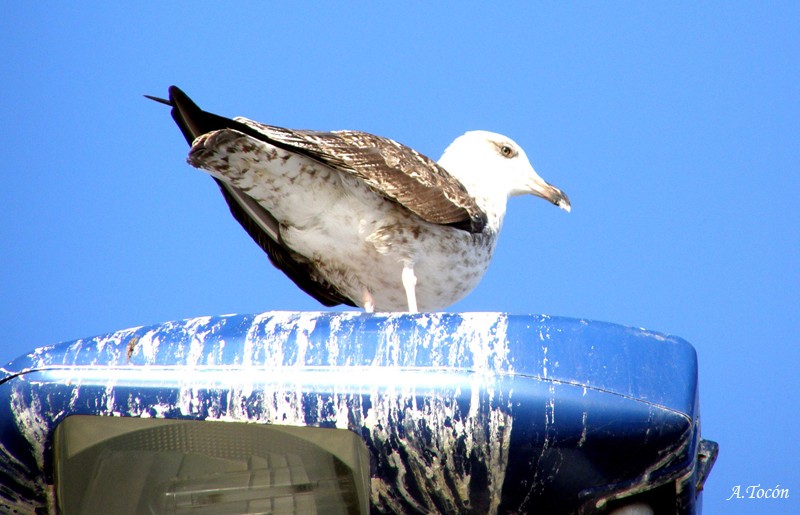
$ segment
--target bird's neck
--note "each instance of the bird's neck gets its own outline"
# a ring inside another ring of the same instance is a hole
[[[491,174],[491,167],[471,161],[466,161],[460,156],[453,157],[452,153],[446,151],[438,163],[462,184],[470,196],[474,198],[480,209],[486,213],[490,225],[499,231],[506,211],[506,206],[509,195],[509,186]]]
[[[478,206],[487,216],[487,227],[496,232],[500,231],[506,211],[507,205],[507,195],[500,193],[476,193],[474,188],[466,186],[468,191],[475,199]]]

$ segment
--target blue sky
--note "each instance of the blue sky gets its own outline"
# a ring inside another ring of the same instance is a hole
[[[705,513],[798,513],[800,446],[797,442],[800,347],[800,180],[800,4],[789,2],[750,3],[672,2],[445,4],[430,8],[339,2],[323,7],[306,3],[221,5],[176,3],[146,5],[7,5],[0,20],[0,132],[2,186],[0,193],[0,361],[6,362],[35,347],[140,325],[202,315],[322,308],[276,270],[231,217],[212,180],[185,164],[186,145],[164,107],[145,100],[143,94],[164,95],[169,84],[179,85],[207,110],[295,128],[364,130],[396,139],[436,159],[451,140],[467,130],[484,129],[508,134],[523,146],[539,174],[568,193],[574,206],[569,215],[534,197],[512,199],[493,265],[477,289],[450,310],[542,313],[614,322],[678,335],[693,343],[699,354],[704,437],[720,442],[720,457],[706,486]],[[790,488],[789,501],[726,501],[735,485]]]

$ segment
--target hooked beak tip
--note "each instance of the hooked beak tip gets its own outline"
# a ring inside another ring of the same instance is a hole
[[[559,189],[551,185],[547,184],[547,188],[543,191],[537,194],[550,202],[561,209],[567,212],[571,212],[571,203],[567,195]]]
[[[535,180],[530,182],[528,192],[534,195],[542,198],[548,201],[554,205],[567,212],[571,212],[571,203],[568,197],[563,191],[538,177]]]

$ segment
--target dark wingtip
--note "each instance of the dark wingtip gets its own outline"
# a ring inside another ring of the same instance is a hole
[[[210,116],[205,113],[179,88],[173,85],[168,88],[169,99],[166,103],[173,107],[171,113],[174,120],[179,127],[186,140],[190,145],[195,138],[201,134],[208,132],[208,128],[204,126],[205,120]]]
[[[173,85],[168,88],[170,106],[171,105],[177,107],[186,112],[198,112],[202,111],[181,89]]]
[[[169,103],[173,108],[171,112],[174,120],[181,130],[187,142],[191,145],[196,137],[209,132],[226,128],[231,128],[255,137],[260,137],[258,132],[243,124],[227,118],[204,111],[179,88],[173,85],[169,87]]]
[[[159,97],[148,95],[145,94],[144,97],[154,101],[168,106],[172,106],[172,104],[170,100],[164,99]]]

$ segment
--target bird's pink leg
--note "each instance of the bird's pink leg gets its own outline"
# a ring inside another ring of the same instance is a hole
[[[370,313],[374,313],[375,309],[374,299],[370,291],[364,286],[362,286],[362,301],[365,312]]]
[[[418,312],[415,290],[417,279],[413,269],[413,265],[409,264],[405,264],[401,276],[403,285],[406,293],[408,306],[408,312],[414,313]]]

